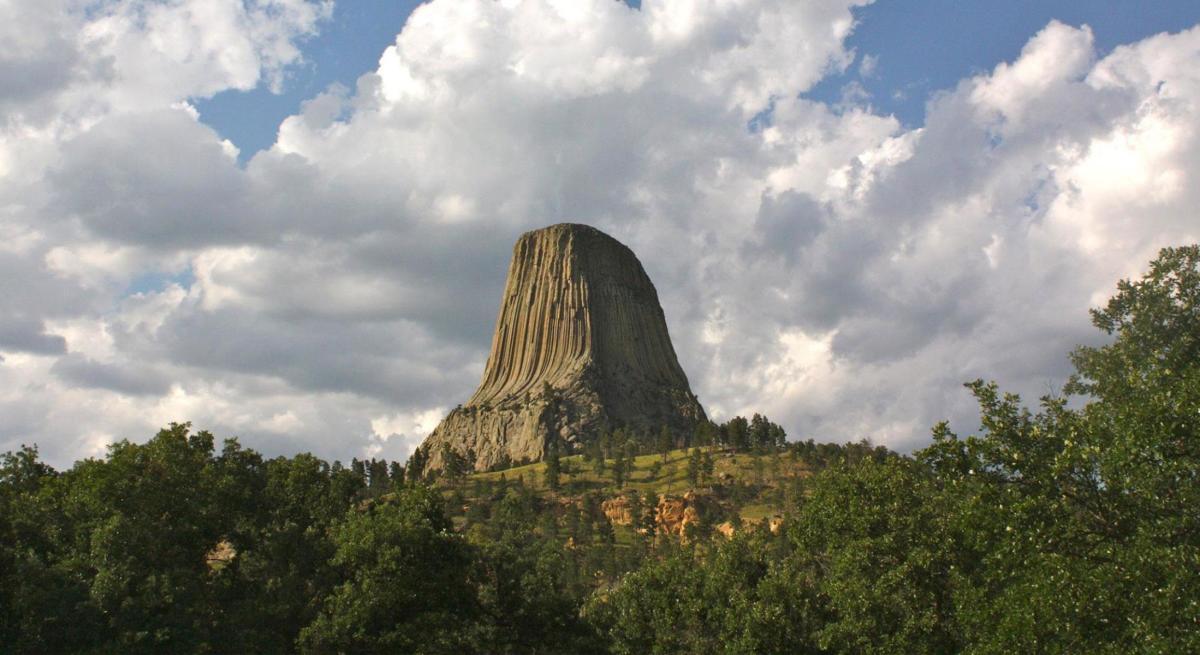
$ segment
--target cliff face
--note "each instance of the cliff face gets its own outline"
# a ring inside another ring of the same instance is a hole
[[[655,430],[664,425],[675,431],[691,430],[704,414],[676,358],[655,289],[635,255],[621,243],[592,227],[574,224],[559,224],[524,234],[516,243],[487,364],[480,386],[466,403],[452,411],[425,441],[431,468],[440,468],[443,443],[472,460],[479,471],[500,463],[540,459],[551,439],[562,439],[565,451],[619,425],[638,431]]]

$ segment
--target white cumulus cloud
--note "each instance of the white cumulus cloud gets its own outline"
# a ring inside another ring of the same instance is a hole
[[[402,459],[449,407],[466,399],[481,373],[512,242],[522,231],[565,220],[595,224],[634,248],[658,287],[677,350],[695,390],[715,417],[764,410],[799,438],[875,440],[903,450],[925,442],[931,423],[948,417],[969,431],[972,407],[960,383],[982,376],[1035,396],[1063,382],[1070,347],[1095,338],[1085,312],[1166,245],[1197,240],[1200,29],[1157,36],[1099,54],[1087,27],[1050,23],[1018,55],[931,98],[925,124],[914,129],[852,102],[831,106],[800,97],[826,74],[852,66],[853,1],[645,0],[639,10],[611,0],[435,0],[421,6],[354,89],[331,88],[281,123],[276,144],[241,166],[222,135],[200,122],[186,100],[227,90],[286,84],[288,67],[301,62],[302,43],[332,12],[329,2],[212,0],[38,4],[9,1],[16,26],[4,26],[0,79],[28,80],[32,70],[55,73],[0,93],[0,448],[36,441],[58,465],[98,452],[112,438],[143,439],[165,422],[187,420],[275,454],[311,450],[331,459],[378,454]],[[889,62],[874,58],[859,71],[885,70]]]

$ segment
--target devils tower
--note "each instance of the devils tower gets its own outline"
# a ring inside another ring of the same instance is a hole
[[[525,233],[516,242],[482,383],[468,401],[451,412],[422,444],[432,468],[441,468],[444,444],[465,457],[480,471],[502,464],[539,460],[554,439],[567,451],[614,428],[623,427],[637,433],[657,432],[663,425],[676,434],[691,430],[705,415],[678,362],[655,288],[634,253],[615,239],[590,226],[564,223]]]

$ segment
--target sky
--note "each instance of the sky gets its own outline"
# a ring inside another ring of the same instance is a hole
[[[289,0],[0,0],[0,351],[0,452],[33,443],[57,467],[102,454],[114,439],[143,440],[171,421],[185,421],[273,455],[310,451],[328,459],[374,456],[403,460],[452,406],[468,398],[482,373],[512,244],[523,231],[562,221],[591,223],[632,247],[655,282],[681,364],[714,419],[762,411],[799,439],[875,441],[906,452],[928,443],[930,426],[944,418],[961,434],[978,430],[977,414],[963,382],[985,377],[1034,402],[1066,381],[1072,347],[1103,342],[1087,313],[1112,295],[1119,279],[1139,276],[1160,247],[1200,241],[1200,5],[1186,2],[899,2],[760,0],[435,0],[428,2]]]

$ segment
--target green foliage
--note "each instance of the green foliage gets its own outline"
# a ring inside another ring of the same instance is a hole
[[[656,446],[658,450],[662,454],[665,462],[668,452],[675,447],[673,436],[667,426],[663,425],[656,439]]]
[[[723,443],[729,446],[735,451],[743,451],[749,449],[750,443],[749,422],[744,418],[739,416],[732,419],[720,429]]]
[[[352,512],[332,530],[336,549],[332,563],[341,570],[346,581],[336,587],[323,603],[323,608],[316,620],[301,632],[299,640],[302,652],[360,652],[457,653],[466,651],[475,636],[467,628],[477,621],[482,611],[474,590],[474,555],[465,540],[452,532],[450,523],[441,512],[441,498],[426,488],[406,488],[385,502],[370,504],[365,510]]]
[[[669,549],[624,578],[620,587],[608,593],[596,594],[585,610],[587,618],[599,627],[610,644],[611,652],[620,654],[651,653],[795,653],[818,652],[806,636],[812,602],[791,571],[774,563],[774,538],[768,534],[746,533],[706,554],[685,549]]]
[[[688,463],[687,472],[687,479],[690,485],[695,486],[698,484],[702,470],[702,463],[700,451],[694,448],[691,452]]]
[[[551,438],[547,443],[544,474],[546,485],[551,490],[558,491],[560,484],[561,468],[559,448],[559,442],[557,438]]]
[[[442,472],[445,477],[452,481],[461,481],[472,469],[472,464],[469,458],[465,456],[453,448],[448,444],[443,444],[441,452],[443,465]]]
[[[808,572],[808,577],[819,590],[826,621],[811,636],[822,648],[836,652],[879,653],[939,653],[959,650],[953,614],[951,575],[960,565],[955,558],[960,551],[953,547],[942,524],[946,516],[933,498],[929,476],[910,460],[895,458],[881,464],[868,460],[854,467],[834,467],[813,480],[810,495],[786,531],[794,554],[790,564]]]
[[[1200,361],[1196,358],[1200,319],[1196,301],[1200,291],[1200,250],[1194,247],[1164,250],[1141,281],[1120,283],[1117,295],[1092,317],[1098,328],[1117,337],[1108,346],[1079,348],[1072,356],[1078,375],[1066,386],[1069,393],[1084,394],[1082,409],[1071,409],[1064,398],[1045,398],[1037,415],[1021,408],[1017,397],[1000,394],[995,384],[969,384],[980,403],[984,435],[960,440],[942,426],[935,431],[935,443],[922,456],[955,493],[953,498],[990,564],[980,571],[969,590],[977,602],[964,604],[964,628],[983,651],[1029,648],[1070,649],[1073,644],[1088,643],[1093,652],[1189,652],[1200,648],[1200,633],[1193,619],[1200,602],[1195,592],[1200,586],[1200,520],[1195,512],[1200,474],[1197,421],[1200,404]],[[973,610],[984,602],[990,611]]]

